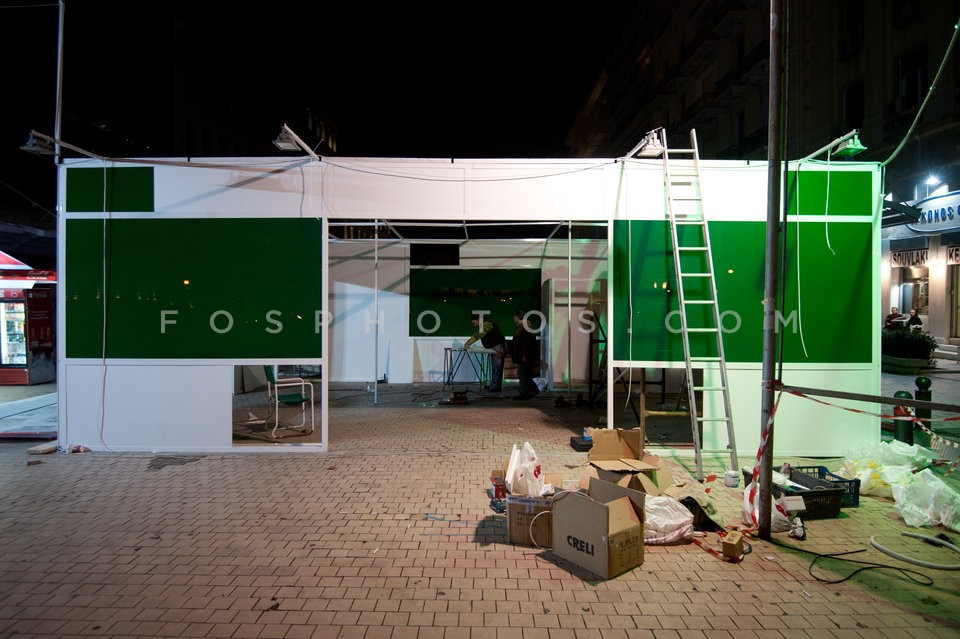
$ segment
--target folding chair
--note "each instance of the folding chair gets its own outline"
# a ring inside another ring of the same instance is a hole
[[[276,432],[279,426],[279,414],[281,405],[299,405],[301,409],[301,423],[291,428],[301,429],[306,426],[306,410],[308,403],[310,408],[310,424],[309,433],[314,433],[314,396],[312,383],[299,377],[278,379],[276,365],[264,365],[264,369],[267,380],[268,397],[271,401],[272,416],[274,424],[270,437],[276,439]],[[297,392],[283,392],[283,390],[297,389]],[[269,424],[270,417],[266,420]]]

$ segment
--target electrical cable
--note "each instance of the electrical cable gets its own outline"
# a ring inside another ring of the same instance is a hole
[[[546,548],[539,545],[534,538],[533,529],[534,522],[542,515],[547,514],[552,515],[552,509],[550,510],[546,510],[536,514],[531,520],[529,526],[529,533],[530,539],[534,547],[541,549]],[[573,494],[592,501],[597,501],[589,495],[576,490],[561,490],[555,492],[553,496],[554,503],[559,496],[566,494]]]
[[[899,154],[908,141],[921,117],[945,67],[953,48],[957,38],[958,28],[960,25],[960,17],[953,27],[954,31],[936,74],[931,84],[923,101],[918,109],[914,119],[900,143],[894,151],[881,165],[885,166],[894,160]]]
[[[822,583],[833,584],[845,582],[860,572],[873,569],[885,569],[900,573],[904,577],[915,583],[928,586],[934,583],[929,577],[917,571],[884,564],[847,559],[842,556],[862,552],[867,549],[862,549],[833,553],[820,553],[784,543],[772,538],[766,541],[786,549],[815,555],[808,567],[808,574],[813,578]],[[835,559],[861,565],[861,567],[839,579],[827,579],[816,575],[813,571],[818,560],[825,559]]]
[[[913,558],[907,556],[893,551],[879,544],[873,535],[870,540],[873,547],[888,555],[904,562],[928,568],[946,570],[960,570],[960,564],[946,565],[929,562]],[[928,543],[945,547],[950,549],[960,554],[960,548],[940,538],[923,535],[906,531],[902,531],[901,535],[923,540]]]
[[[101,444],[107,451],[111,451],[104,438],[105,423],[107,372],[108,368],[106,358],[107,348],[108,302],[110,298],[109,289],[110,282],[109,277],[109,235],[108,230],[109,210],[107,197],[108,195],[107,181],[108,170],[106,161],[104,161],[102,169],[103,173],[102,188],[102,257],[101,261],[102,271],[102,319],[101,342],[101,381],[98,423],[98,437]]]

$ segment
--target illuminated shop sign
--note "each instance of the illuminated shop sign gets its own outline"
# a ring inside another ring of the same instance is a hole
[[[891,252],[890,261],[891,267],[919,267],[927,265],[928,253],[928,249],[922,249],[898,251]],[[944,247],[947,265],[955,265],[960,264],[960,245],[953,245]]]
[[[890,260],[890,264],[892,268],[905,267],[913,267],[926,266],[928,255],[928,248],[922,249],[898,251],[891,252]]]
[[[912,230],[925,233],[938,232],[960,228],[960,190],[945,195],[931,198],[914,203],[911,205],[921,211],[919,220],[915,223],[905,225]]]

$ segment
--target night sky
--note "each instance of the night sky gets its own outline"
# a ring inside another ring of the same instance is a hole
[[[337,128],[337,153],[318,145],[319,155],[370,157],[566,157],[565,137],[602,68],[602,62],[625,27],[632,3],[576,9],[545,3],[490,3],[481,5],[330,3],[273,2],[253,5],[176,1],[151,3],[81,0],[66,0],[62,103],[62,140],[109,157],[282,156],[271,142],[285,121],[312,146],[321,142],[297,127],[307,110]],[[0,0],[0,16],[0,48],[4,61],[4,94],[12,98],[0,135],[0,204],[54,209],[53,159],[19,151],[31,129],[53,135],[56,77],[57,5],[50,0]]]

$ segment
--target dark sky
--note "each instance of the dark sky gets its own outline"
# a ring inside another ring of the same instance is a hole
[[[551,3],[423,4],[284,2],[247,4],[180,0],[151,3],[84,0],[66,0],[62,103],[62,139],[92,152],[113,157],[134,156],[281,155],[270,142],[285,121],[312,145],[320,142],[296,126],[308,109],[338,130],[336,155],[366,157],[565,157],[564,139],[617,37],[622,33],[633,3],[609,3],[570,7]],[[0,52],[4,60],[4,94],[15,99],[0,136],[0,202],[30,207],[29,200],[52,210],[55,199],[51,159],[19,151],[31,128],[53,135],[56,76],[57,5],[49,0],[0,0]],[[334,155],[321,146],[319,155]]]

